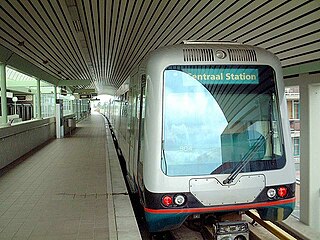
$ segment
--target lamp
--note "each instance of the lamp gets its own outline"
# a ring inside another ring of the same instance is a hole
[[[14,103],[14,113],[16,116],[17,110],[16,102],[18,101],[18,98],[17,97],[13,97],[12,100]]]

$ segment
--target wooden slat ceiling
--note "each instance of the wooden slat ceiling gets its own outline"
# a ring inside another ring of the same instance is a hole
[[[162,46],[180,43],[185,39],[200,40],[221,40],[236,41],[265,48],[275,53],[280,59],[284,67],[320,61],[320,0],[291,1],[279,0],[275,1],[259,0],[226,0],[222,1],[202,0],[162,0],[157,1],[149,0],[0,0],[0,45],[20,56],[49,73],[58,79],[69,80],[91,80],[91,85],[86,87],[95,88],[101,93],[111,92],[115,88],[119,87],[139,61],[150,51]],[[77,86],[81,88],[86,86]]]

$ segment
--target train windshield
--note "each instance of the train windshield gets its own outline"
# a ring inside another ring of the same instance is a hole
[[[232,65],[210,66],[170,66],[164,72],[163,123],[162,158],[161,168],[164,173],[170,176],[180,176],[218,174],[231,174],[237,166],[245,161],[245,166],[241,167],[241,172],[249,172],[269,170],[282,168],[285,163],[278,99],[277,95],[274,70],[269,66],[236,66]]]

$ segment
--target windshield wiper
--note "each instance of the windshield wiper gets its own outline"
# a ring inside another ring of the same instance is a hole
[[[164,140],[162,140],[162,158],[164,162],[165,167],[164,165],[165,169],[165,174],[167,174],[167,164],[165,151],[164,146]]]
[[[247,152],[243,157],[237,166],[232,170],[230,175],[223,181],[223,184],[230,184],[237,176],[243,169],[246,165],[252,158],[254,155],[266,141],[266,140],[269,136],[268,134],[265,138],[262,134],[256,141],[255,143]]]

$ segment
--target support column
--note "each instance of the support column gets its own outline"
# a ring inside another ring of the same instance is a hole
[[[79,100],[75,100],[75,112],[76,120],[78,121],[79,120],[79,116],[78,103]]]
[[[309,216],[310,216],[309,201],[309,172],[310,168],[309,145],[310,145],[309,140],[310,125],[309,124],[309,95],[308,84],[299,85],[300,99],[300,197],[300,221],[309,226],[310,221]]]
[[[6,84],[6,69],[5,64],[1,63],[0,64],[0,74],[1,98],[1,110],[2,122],[0,122],[0,125],[7,125],[8,120],[7,105],[7,100],[6,91],[7,93]]]
[[[320,140],[320,129],[319,125],[320,113],[320,84],[308,84],[306,83],[299,86],[300,91],[301,117],[300,122],[301,130],[300,135],[301,141],[300,170],[301,183],[300,194],[301,198],[300,203],[300,221],[319,231],[320,231],[320,180],[319,176],[320,162],[319,160],[320,152],[319,144]]]
[[[55,111],[56,114],[56,108],[57,98],[58,100],[57,95],[57,86],[54,86],[54,99]]]
[[[320,125],[319,127],[320,119],[320,84],[318,85],[309,85],[309,120],[310,126],[309,139],[310,156],[309,171],[310,177],[309,184],[309,197],[310,221],[309,225],[313,228],[320,232],[320,180],[319,176],[320,162],[319,158],[320,154],[320,150],[319,146],[320,140]]]
[[[38,111],[37,114],[37,119],[41,119],[42,118],[41,107],[41,92],[40,79],[37,79],[37,104],[36,102]]]

